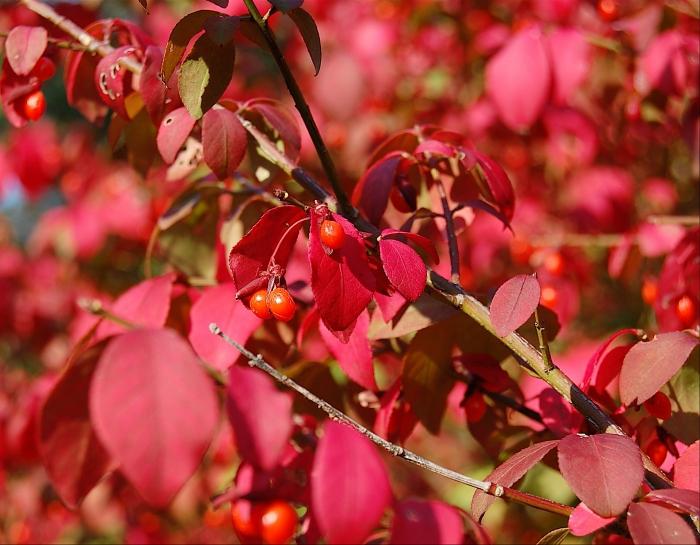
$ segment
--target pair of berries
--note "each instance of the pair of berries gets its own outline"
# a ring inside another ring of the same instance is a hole
[[[252,295],[249,304],[250,309],[255,315],[264,320],[272,317],[285,322],[290,321],[294,316],[296,309],[295,301],[285,288],[278,287],[268,293],[266,290],[259,290]]]
[[[269,545],[283,545],[290,542],[295,534],[298,518],[295,510],[289,503],[281,500],[266,502],[251,502],[247,500],[239,500],[233,503],[231,512],[234,530],[242,543],[258,543],[262,542]]]

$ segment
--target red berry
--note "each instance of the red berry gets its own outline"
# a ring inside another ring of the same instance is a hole
[[[272,315],[268,306],[267,301],[267,290],[257,290],[252,296],[249,303],[249,307],[253,313],[257,316],[262,319],[269,319]]]
[[[644,402],[643,404],[647,411],[653,416],[662,420],[666,420],[670,418],[672,413],[672,407],[669,399],[663,392],[658,392],[653,396]]]
[[[551,286],[544,286],[541,291],[541,299],[540,301],[542,305],[552,309],[557,306],[558,300],[558,294],[555,288]]]
[[[41,118],[46,108],[46,104],[45,97],[42,91],[40,90],[31,93],[20,99],[22,101],[21,105],[21,109],[27,119],[35,121]]]
[[[291,320],[295,313],[296,305],[294,300],[286,289],[282,288],[276,288],[267,295],[267,304],[272,315],[277,319],[285,322]]]
[[[618,13],[618,8],[616,0],[599,0],[597,5],[597,9],[600,17],[606,21],[612,21],[617,17]]]
[[[42,82],[47,80],[51,78],[55,75],[56,70],[55,65],[49,58],[45,57],[41,57],[37,62],[32,70],[31,69],[30,75],[38,78]]]
[[[641,294],[643,302],[648,305],[653,305],[658,295],[658,288],[656,280],[652,278],[645,278],[642,285]]]
[[[242,543],[254,543],[259,541],[262,529],[261,525],[263,513],[263,506],[247,500],[238,500],[233,503],[231,512],[234,531]]]
[[[518,238],[514,238],[511,243],[510,247],[512,259],[516,264],[523,265],[527,265],[534,251],[534,249],[530,243],[523,239]]]
[[[487,407],[482,394],[476,392],[469,395],[464,402],[464,408],[467,421],[473,423],[480,421],[485,415]]]
[[[561,254],[555,251],[548,254],[545,258],[543,263],[544,269],[548,272],[553,275],[560,276],[564,271],[564,260]]]
[[[668,450],[665,444],[658,439],[654,439],[645,447],[645,452],[656,466],[660,466],[664,461],[667,455]]]
[[[678,301],[676,305],[676,315],[684,327],[692,327],[696,320],[696,306],[694,301],[687,295],[683,295]]]
[[[289,543],[292,539],[295,533],[298,520],[297,514],[295,510],[289,503],[280,500],[276,500],[265,505],[262,515],[261,524],[261,535],[264,542],[269,545],[283,545]]]
[[[320,238],[322,243],[327,247],[333,250],[339,249],[343,246],[345,238],[345,233],[342,227],[338,222],[331,220],[325,220],[321,223],[320,230]]]

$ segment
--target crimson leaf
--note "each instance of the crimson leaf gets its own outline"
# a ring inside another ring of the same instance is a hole
[[[538,280],[533,275],[519,275],[510,279],[500,286],[494,296],[490,307],[492,324],[497,335],[504,338],[525,323],[537,308],[540,298],[540,286]]]
[[[204,114],[202,125],[202,140],[204,161],[212,170],[217,177],[222,180],[232,175],[240,164],[245,154],[247,146],[247,133],[235,113],[224,108],[216,107]]]
[[[397,240],[380,238],[379,247],[383,269],[388,279],[394,288],[409,301],[415,301],[425,289],[427,269],[421,257],[409,245]]]

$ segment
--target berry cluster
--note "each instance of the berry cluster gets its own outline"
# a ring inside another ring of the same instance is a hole
[[[238,500],[233,503],[231,512],[234,530],[242,543],[264,543],[268,545],[283,545],[290,542],[295,533],[298,521],[297,513],[289,503],[281,500],[276,500],[268,502],[253,502],[246,500]]]

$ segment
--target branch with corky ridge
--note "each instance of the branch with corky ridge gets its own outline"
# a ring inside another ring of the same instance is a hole
[[[459,285],[455,284],[433,271],[428,271],[428,285],[442,295],[454,306],[473,319],[512,350],[524,366],[532,370],[578,410],[600,432],[626,435],[623,429],[618,425],[562,371],[555,366],[550,367],[537,349],[516,332],[502,338],[497,336],[491,323],[489,311],[479,300],[469,294]],[[319,200],[326,202],[334,209],[335,199],[303,169],[279,151],[270,140],[247,121],[244,126],[256,141],[268,158]],[[22,4],[53,23],[97,55],[105,56],[114,51],[112,47],[96,40],[81,28],[57,13],[51,7],[36,0],[21,0]],[[665,488],[673,486],[667,476],[642,452],[647,482],[653,488]],[[378,230],[360,217],[356,209],[352,208],[349,218],[359,229],[375,234]],[[124,67],[138,75],[143,67],[137,62],[128,61]],[[305,124],[315,123],[309,111],[307,115],[301,114]],[[345,196],[339,187],[340,196]]]

